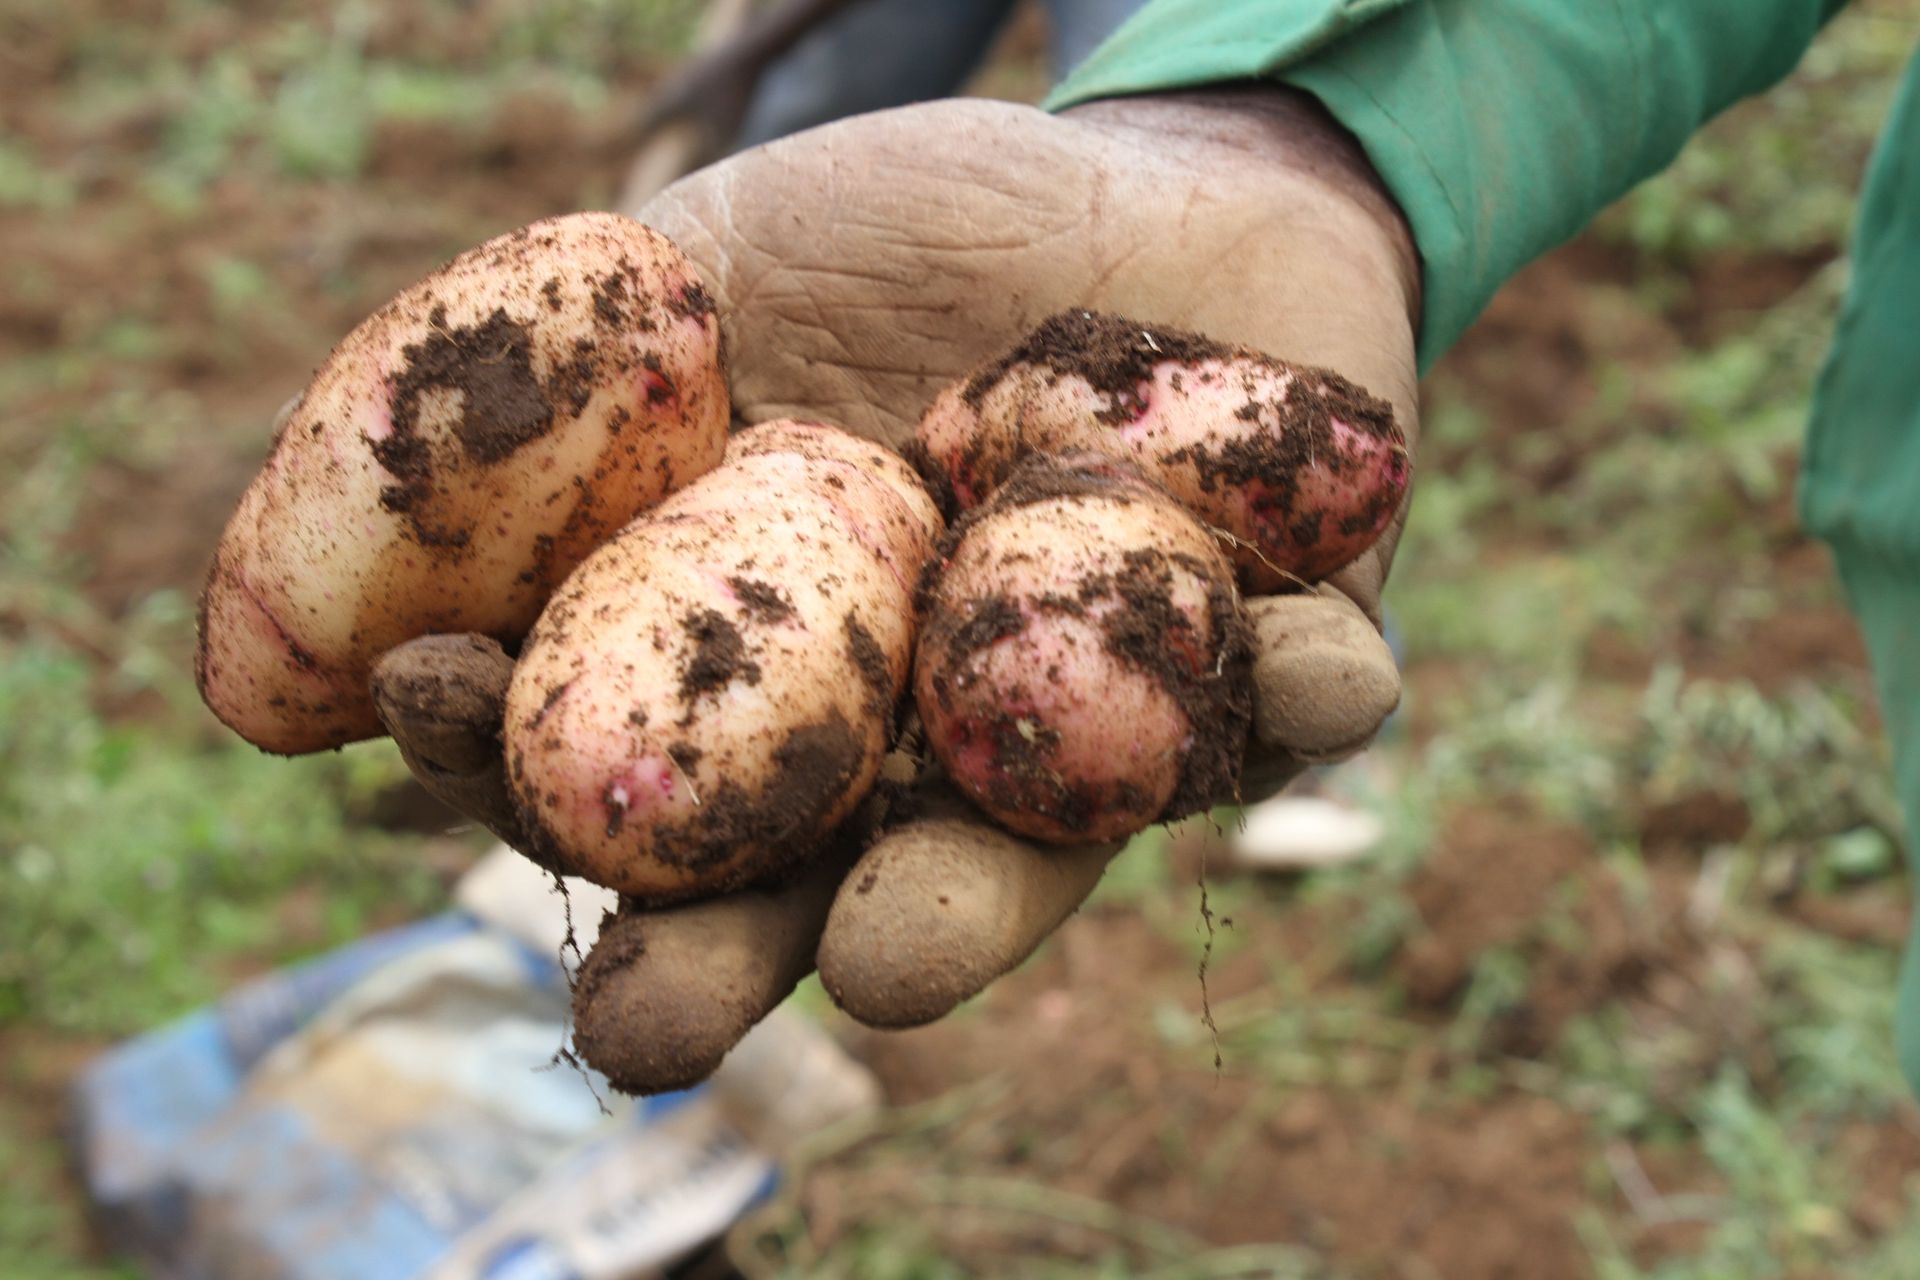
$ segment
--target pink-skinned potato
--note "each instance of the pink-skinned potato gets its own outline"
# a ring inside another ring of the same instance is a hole
[[[220,719],[261,748],[289,754],[331,748],[381,732],[367,686],[372,664],[394,645],[430,633],[483,633],[512,646],[529,629],[551,592],[591,550],[664,495],[719,463],[731,413],[713,304],[692,263],[662,235],[621,215],[586,212],[539,222],[480,245],[404,291],[341,340],[284,420],[262,471],[247,490],[218,544],[201,606],[196,674],[204,700]]]
[[[1191,333],[1075,310],[1051,317],[1013,349],[942,392],[921,420],[913,448],[917,462],[953,508],[965,509],[985,500],[1027,456],[1081,449],[1129,460],[1206,523],[1236,539],[1235,558],[1244,586],[1257,594],[1321,580],[1352,561],[1383,534],[1400,506],[1410,481],[1410,456],[1389,404],[1326,370],[1297,366]]]
[[[771,879],[816,851],[875,783],[909,674],[917,578],[942,529],[938,511],[918,478],[898,456],[833,427],[781,420],[734,436],[722,465],[672,496],[591,555],[557,591],[527,639],[509,687],[503,733],[513,801],[539,860],[649,904],[684,901]]]
[[[1110,840],[1235,798],[1251,719],[1250,636],[1229,562],[1208,530],[1128,464],[1083,453],[1033,458],[953,530],[922,595],[923,631],[916,660],[914,692],[928,740],[953,783],[975,804],[1009,830],[1055,844]]]

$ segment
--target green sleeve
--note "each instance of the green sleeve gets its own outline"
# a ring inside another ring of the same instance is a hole
[[[1445,351],[1515,269],[1578,231],[1603,206],[1668,164],[1695,130],[1722,108],[1783,78],[1842,0],[1154,0],[1073,71],[1048,100],[1052,110],[1097,98],[1188,88],[1250,78],[1272,78],[1313,93],[1359,139],[1410,221],[1424,264],[1425,294],[1420,353],[1423,370]]]
[[[1920,58],[1910,66],[1868,172],[1851,250],[1852,277],[1834,343],[1817,389],[1802,473],[1800,500],[1804,523],[1830,544],[1868,646],[1908,830],[1908,853],[1920,875],[1920,358],[1920,141]],[[1897,1025],[1900,1058],[1910,1084],[1920,1093],[1920,914],[1916,914],[1903,970]]]

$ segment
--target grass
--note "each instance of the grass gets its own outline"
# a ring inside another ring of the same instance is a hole
[[[362,829],[351,815],[367,813],[377,792],[399,781],[398,761],[384,748],[363,748],[287,764],[232,742],[197,743],[148,722],[111,724],[91,709],[92,664],[59,646],[27,642],[0,655],[0,716],[15,727],[0,755],[0,818],[15,842],[0,875],[0,924],[11,943],[0,963],[0,1018],[30,1019],[41,1026],[94,1034],[124,1034],[149,1025],[158,1012],[182,1010],[213,997],[237,975],[224,956],[266,962],[356,937],[374,922],[417,914],[439,899],[439,887],[403,840]],[[319,894],[322,919],[293,929],[277,909],[296,888]]]

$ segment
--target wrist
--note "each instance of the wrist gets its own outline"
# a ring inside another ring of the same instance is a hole
[[[1138,135],[1158,146],[1178,146],[1185,155],[1223,166],[1257,165],[1311,187],[1344,206],[1342,222],[1353,234],[1371,239],[1395,263],[1408,318],[1417,328],[1421,302],[1421,266],[1411,227],[1358,141],[1312,95],[1285,85],[1247,81],[1192,90],[1096,100],[1059,111],[1059,116],[1100,130]]]

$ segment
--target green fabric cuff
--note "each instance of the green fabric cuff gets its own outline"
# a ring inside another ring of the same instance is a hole
[[[1360,141],[1409,220],[1423,260],[1425,289],[1419,354],[1423,371],[1444,353],[1514,270],[1579,230],[1599,209],[1668,163],[1705,119],[1787,74],[1838,0],[1582,0],[1154,0],[1073,72],[1046,101],[1055,110],[1093,99],[1190,88],[1252,78],[1273,78],[1314,94]]]
[[[1806,527],[1853,554],[1903,562],[1909,574],[1920,580],[1920,362],[1916,362],[1916,335],[1920,335],[1920,235],[1915,232],[1920,208],[1920,60],[1910,66],[1870,166],[1854,229],[1850,283],[1832,348],[1820,378],[1803,462],[1800,501]]]

